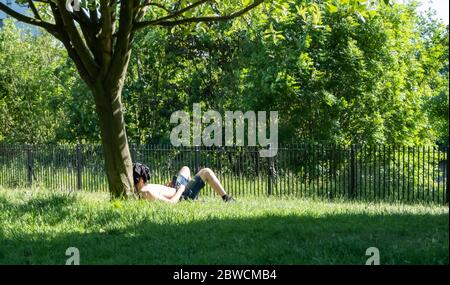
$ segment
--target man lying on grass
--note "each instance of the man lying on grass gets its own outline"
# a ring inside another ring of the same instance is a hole
[[[168,182],[166,185],[152,184],[147,183],[150,177],[149,168],[141,163],[134,163],[133,168],[133,175],[135,187],[140,197],[150,200],[158,200],[170,203],[176,203],[181,200],[196,200],[200,191],[205,186],[205,182],[209,184],[218,195],[220,195],[225,202],[236,201],[226,193],[222,185],[213,171],[208,168],[202,168],[191,180],[191,175],[189,167],[186,166],[182,167],[177,176],[174,176],[172,181]]]

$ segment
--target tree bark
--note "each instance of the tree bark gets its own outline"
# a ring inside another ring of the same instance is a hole
[[[121,80],[119,82],[111,83],[111,87],[106,87],[100,82],[91,88],[94,95],[101,133],[101,138],[104,154],[106,172],[110,191],[112,198],[126,198],[133,194],[134,190],[134,186],[132,172],[132,160],[129,148],[122,109],[121,94],[123,83]]]

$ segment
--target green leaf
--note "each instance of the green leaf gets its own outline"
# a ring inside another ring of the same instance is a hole
[[[336,13],[338,11],[338,7],[334,5],[328,3],[326,4],[327,6],[327,10],[331,13]]]

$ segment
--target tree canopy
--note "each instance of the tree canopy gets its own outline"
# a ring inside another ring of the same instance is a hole
[[[190,110],[194,102],[203,102],[204,106],[218,110],[283,110],[281,117],[281,142],[304,141],[317,141],[331,143],[392,143],[408,145],[430,143],[448,144],[448,28],[428,15],[417,15],[414,4],[386,7],[375,15],[367,13],[361,16],[345,6],[311,6],[305,5],[293,6],[287,0],[277,8],[286,10],[285,14],[260,13],[263,7],[233,22],[201,25],[190,33],[185,32],[190,27],[162,28],[149,30],[134,37],[136,52],[131,58],[130,75],[126,82],[123,100],[129,138],[136,143],[166,143],[172,127],[169,122],[170,114],[177,110]],[[0,78],[2,118],[0,140],[12,142],[99,142],[94,103],[63,50],[54,40],[44,34],[36,36],[22,34],[8,23],[0,35],[0,63],[3,67]],[[321,15],[317,19],[309,10]]]

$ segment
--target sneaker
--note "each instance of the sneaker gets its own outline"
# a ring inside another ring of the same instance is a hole
[[[227,203],[229,202],[233,202],[233,203],[237,201],[232,197],[227,195],[228,196],[224,196],[223,199],[223,201]]]

